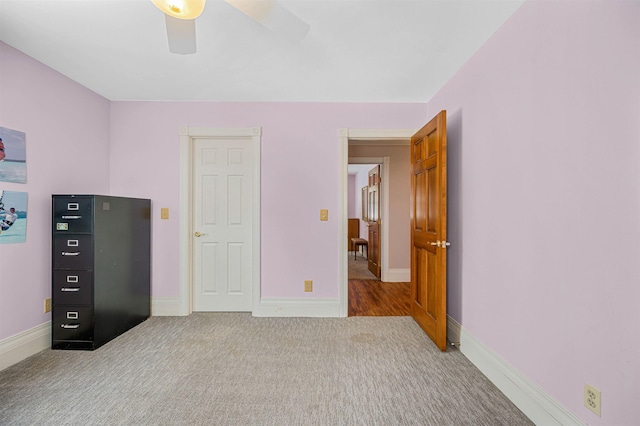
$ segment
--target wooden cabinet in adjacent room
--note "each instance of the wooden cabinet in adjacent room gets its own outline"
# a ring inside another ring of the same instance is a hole
[[[52,195],[53,228],[52,233],[52,348],[93,350],[146,320],[150,315],[150,266],[151,200],[94,195]]]

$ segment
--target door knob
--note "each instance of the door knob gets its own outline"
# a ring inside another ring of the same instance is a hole
[[[208,235],[205,233],[201,233],[198,231],[197,230],[194,234],[195,237],[200,237],[204,235]]]
[[[430,244],[431,246],[435,246],[445,248],[451,245],[451,243],[446,241],[441,241],[439,240],[435,242],[430,242]]]

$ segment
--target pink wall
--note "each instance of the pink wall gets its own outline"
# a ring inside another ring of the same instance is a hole
[[[109,193],[109,102],[101,97],[5,44],[0,41],[0,126],[25,132],[27,149],[27,184],[0,182],[0,189],[28,192],[28,222],[26,244],[0,244],[0,340],[39,325],[50,319],[50,314],[43,314],[43,300],[51,296],[50,266],[51,252],[51,193]]]
[[[445,108],[448,112],[449,151],[450,235],[449,312],[473,335],[589,425],[637,425],[640,417],[637,399],[640,376],[640,310],[640,26],[640,3],[636,1],[531,1],[524,4],[512,17],[428,104],[429,117]],[[602,390],[602,417],[597,417],[583,406],[583,387],[586,382]]]
[[[262,296],[276,298],[314,297],[338,297],[339,283],[339,260],[340,152],[338,129],[343,127],[364,128],[418,128],[426,122],[425,104],[343,104],[321,103],[217,103],[195,102],[113,102],[111,113],[111,189],[113,193],[128,195],[146,195],[154,200],[153,241],[153,297],[177,297],[179,288],[179,142],[178,131],[181,126],[216,127],[262,127],[261,190]],[[171,220],[158,220],[160,207],[171,207]],[[314,280],[314,293],[304,293],[302,284],[306,278]],[[329,209],[329,222],[319,222],[319,209]]]
[[[179,145],[178,130],[180,126],[225,127],[262,127],[262,284],[264,297],[337,297],[339,284],[339,236],[340,163],[339,128],[418,127],[425,121],[426,104],[330,104],[147,102],[110,102],[10,47],[0,42],[0,87],[2,96],[0,106],[0,125],[25,132],[27,137],[28,184],[0,183],[0,189],[29,192],[29,215],[27,243],[0,246],[0,340],[46,322],[51,315],[42,313],[43,300],[50,295],[50,197],[52,193],[99,193],[152,198],[153,202],[153,297],[177,297],[179,285]],[[301,283],[306,279],[314,279],[314,295],[303,294]],[[329,208],[329,223],[320,222],[317,217],[321,208]],[[171,208],[170,220],[158,220],[161,206]],[[307,244],[301,244],[299,236],[303,236]]]

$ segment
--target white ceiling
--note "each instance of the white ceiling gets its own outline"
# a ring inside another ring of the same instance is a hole
[[[516,0],[278,0],[281,4],[310,25],[311,31],[301,43],[292,43],[271,32],[222,0],[208,0],[204,12],[196,21],[198,53],[191,55],[175,55],[168,52],[163,14],[148,0],[0,0],[0,39],[8,44],[111,100],[290,101],[323,102],[426,102],[469,58],[524,1]]]

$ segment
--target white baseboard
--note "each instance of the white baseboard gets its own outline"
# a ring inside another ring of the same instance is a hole
[[[315,299],[305,299],[301,298],[293,299],[275,299],[263,298],[258,305],[254,307],[253,316],[258,317],[340,317],[339,303],[337,298]],[[151,310],[152,316],[184,316],[185,314],[182,308],[182,301],[178,298],[152,298],[152,305]]]
[[[484,345],[463,328],[461,328],[460,341],[460,351],[490,380],[526,415],[537,425],[582,426],[585,424],[571,412],[561,405],[525,376],[507,363],[495,353]]]
[[[0,370],[7,368],[31,356],[51,347],[51,322],[49,321],[39,325],[23,332],[0,341]]]
[[[181,308],[182,304],[180,298],[152,298],[151,305],[151,316],[184,316],[185,314]]]
[[[382,282],[411,282],[411,276],[410,269],[404,268],[396,268],[394,269],[388,269],[387,273]]]
[[[275,299],[263,298],[257,307],[254,307],[253,316],[256,317],[340,317],[339,302],[337,298],[313,299]]]

